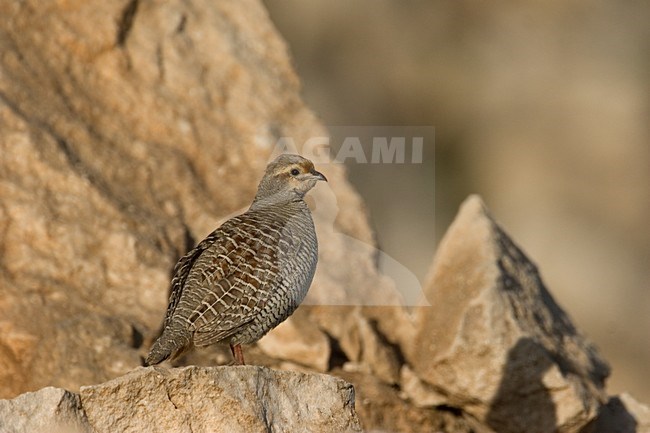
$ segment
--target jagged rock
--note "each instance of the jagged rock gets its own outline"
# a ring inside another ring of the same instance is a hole
[[[50,387],[46,387],[36,392],[26,393],[19,396],[12,400],[0,400],[0,431],[4,433],[92,433],[86,421],[85,415],[81,407],[79,396],[63,389]]]
[[[535,267],[491,218],[480,198],[473,196],[464,202],[458,215],[439,246],[427,294],[432,307],[420,309],[416,320],[418,331],[406,355],[416,374],[448,397],[448,404],[460,408],[499,432],[576,432],[596,415],[604,400],[603,383],[609,372],[608,367],[590,343],[581,335],[544,286]]]
[[[89,424],[95,433],[126,432],[215,432],[242,433],[276,431],[299,431],[319,433],[360,432],[360,427],[354,408],[354,390],[351,385],[340,379],[325,375],[276,371],[261,367],[246,366],[212,368],[190,367],[169,370],[149,368],[140,368],[126,375],[103,384],[81,388],[80,396]]]

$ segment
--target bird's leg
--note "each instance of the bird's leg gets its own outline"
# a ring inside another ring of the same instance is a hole
[[[238,365],[245,365],[244,357],[243,354],[243,350],[240,344],[230,344],[230,348],[234,358],[235,358],[235,364]]]

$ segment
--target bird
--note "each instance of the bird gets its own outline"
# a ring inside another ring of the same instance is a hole
[[[236,365],[245,365],[242,344],[254,343],[292,314],[306,296],[314,276],[318,259],[318,244],[311,212],[303,197],[320,181],[327,181],[310,160],[295,154],[281,154],[267,166],[251,205],[247,211],[226,221],[178,261],[174,268],[169,301],[160,336],[156,339],[144,363],[149,366],[177,358],[191,348],[208,346],[214,344],[229,344]]]

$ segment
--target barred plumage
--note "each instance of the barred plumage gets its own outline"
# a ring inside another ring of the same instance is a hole
[[[216,343],[229,343],[237,363],[243,364],[244,360],[240,345],[255,342],[293,313],[305,296],[313,278],[318,254],[316,234],[309,209],[302,198],[320,180],[326,180],[324,176],[315,170],[312,162],[297,155],[281,155],[268,165],[258,188],[257,195],[248,211],[227,221],[183,257],[175,266],[170,300],[161,335],[154,344],[146,360],[147,365],[157,364],[168,358],[174,358],[193,345],[204,346]]]

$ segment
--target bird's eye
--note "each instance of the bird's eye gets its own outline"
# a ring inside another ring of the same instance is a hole
[[[297,169],[296,168],[292,169],[290,173],[291,173],[292,176],[296,176],[301,172]]]

